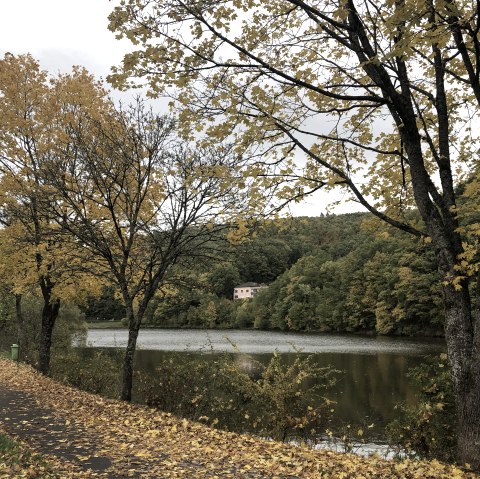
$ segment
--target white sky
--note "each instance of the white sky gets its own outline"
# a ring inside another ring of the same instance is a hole
[[[15,54],[30,53],[39,60],[43,68],[53,73],[70,71],[72,65],[82,65],[97,76],[105,77],[109,72],[111,65],[118,64],[130,43],[116,40],[114,34],[107,29],[108,22],[107,17],[115,5],[114,1],[100,0],[0,0],[0,51],[2,55],[6,52]]]
[[[14,54],[31,53],[40,63],[41,67],[53,74],[70,72],[72,65],[81,65],[96,76],[104,78],[109,74],[111,66],[119,64],[131,45],[127,40],[119,41],[108,29],[108,16],[118,2],[113,0],[0,0],[0,57],[7,52]],[[293,215],[316,216],[326,212],[327,203],[335,198],[319,192],[300,204],[291,206]],[[349,204],[332,209],[338,213],[358,210],[358,206]],[[117,93],[114,98],[126,97]]]

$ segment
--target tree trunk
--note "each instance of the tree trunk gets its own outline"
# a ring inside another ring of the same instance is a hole
[[[26,347],[27,349],[26,341],[25,326],[22,308],[22,294],[15,294],[16,321],[17,323],[17,342],[19,346],[19,359],[23,361],[27,355]]]
[[[123,370],[122,389],[120,396],[121,400],[131,401],[133,381],[133,369],[137,340],[141,324],[146,310],[156,288],[157,287],[150,288],[148,292],[144,295],[143,299],[140,304],[136,313],[134,314],[133,301],[128,292],[126,286],[123,289],[123,294],[126,316],[129,326],[129,336],[124,358]]]
[[[446,311],[445,335],[452,374],[452,378],[455,397],[457,417],[457,460],[460,465],[470,464],[473,470],[480,470],[480,351],[474,344],[475,340],[472,313],[472,306],[467,284],[463,284],[461,290],[457,291],[449,284],[444,287],[444,296]]]
[[[46,375],[50,369],[50,356],[52,340],[52,336],[55,323],[59,313],[60,305],[60,301],[56,299],[53,303],[49,300],[45,299],[42,315],[42,319],[39,349],[38,371]]]
[[[460,464],[469,463],[476,471],[480,469],[480,345],[476,336],[480,333],[476,331],[473,307],[469,289],[469,279],[464,279],[454,284],[454,278],[458,279],[458,273],[455,268],[459,256],[463,251],[461,238],[456,229],[458,227],[456,219],[447,211],[443,211],[444,216],[441,216],[439,206],[433,204],[429,196],[427,175],[424,168],[422,153],[411,144],[407,144],[410,138],[404,137],[406,147],[409,152],[410,168],[416,204],[434,245],[440,276],[445,283],[443,287],[445,311],[445,336],[452,377],[457,420],[457,459]],[[408,134],[413,137],[414,130]],[[450,208],[455,204],[447,204]],[[453,190],[450,195],[454,197]]]
[[[135,351],[140,325],[140,323],[135,321],[133,317],[129,321],[129,332],[128,341],[125,353],[123,369],[122,389],[121,394],[121,399],[127,401],[131,401],[133,381],[133,368]]]
[[[457,459],[460,465],[469,464],[472,469],[480,472],[480,381],[478,377],[473,380],[473,384],[466,384],[464,390],[457,392],[456,396],[457,408]]]
[[[133,382],[133,373],[134,359],[138,335],[145,308],[140,307],[135,316],[133,306],[133,302],[128,294],[124,294],[125,309],[129,327],[129,336],[124,358],[123,370],[122,387],[120,398],[126,401],[131,401]]]

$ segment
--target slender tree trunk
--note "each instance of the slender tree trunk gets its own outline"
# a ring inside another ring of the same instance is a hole
[[[15,294],[16,321],[17,323],[17,342],[19,346],[19,359],[23,360],[26,356],[26,339],[24,318],[22,308],[22,294]]]
[[[120,399],[131,402],[133,382],[133,373],[134,359],[138,335],[143,314],[143,309],[139,310],[135,316],[133,306],[133,302],[124,295],[124,300],[126,304],[125,309],[129,327],[128,343],[125,352],[123,368],[122,389]]]
[[[132,395],[134,358],[136,350],[137,339],[142,321],[148,304],[152,295],[147,296],[149,297],[145,297],[140,305],[136,314],[134,312],[132,303],[126,306],[126,316],[128,320],[129,328],[129,336],[124,358],[123,370],[122,389],[120,399],[127,401],[131,401]]]
[[[42,315],[42,319],[40,339],[39,350],[39,357],[37,369],[43,374],[48,374],[50,367],[50,357],[52,340],[52,336],[56,320],[58,316],[60,307],[60,301],[56,300],[52,302],[45,299]]]
[[[135,324],[129,326],[129,332],[128,341],[124,357],[123,374],[122,384],[121,399],[127,401],[131,401],[132,394],[133,380],[133,372],[134,358],[136,349],[136,345],[138,336],[139,328],[140,327]]]

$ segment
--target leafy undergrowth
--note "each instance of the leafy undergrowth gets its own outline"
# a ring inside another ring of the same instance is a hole
[[[65,437],[72,437],[71,430],[77,431],[79,443],[94,438],[98,452],[111,460],[111,465],[106,471],[91,473],[85,472],[71,473],[75,468],[74,460],[46,455],[44,460],[53,462],[55,471],[59,477],[89,477],[190,478],[226,479],[297,478],[405,479],[472,479],[480,476],[435,461],[417,462],[407,460],[400,462],[389,461],[375,457],[365,458],[323,450],[315,451],[309,449],[211,429],[203,425],[178,418],[146,407],[109,400],[64,386],[40,375],[27,366],[18,365],[6,360],[0,360],[0,385],[23,392],[35,397],[40,404],[53,410],[64,426]],[[41,476],[28,476],[25,470],[17,474],[3,477],[56,477],[46,475]]]

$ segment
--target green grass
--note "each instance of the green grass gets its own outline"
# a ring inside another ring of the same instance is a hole
[[[14,441],[7,436],[1,433],[0,434],[0,454],[4,455],[5,454],[11,452],[17,447],[18,447]]]
[[[13,466],[28,467],[33,462],[39,459],[40,457],[32,454],[32,453],[6,435],[0,432],[0,456],[4,464],[11,467]]]

